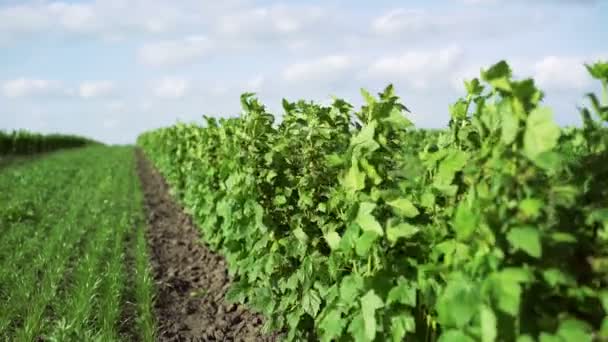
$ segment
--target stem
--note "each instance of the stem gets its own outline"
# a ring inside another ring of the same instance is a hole
[[[603,99],[603,104],[604,106],[608,106],[608,79],[604,79],[606,80],[602,80]]]
[[[470,105],[472,101],[472,96],[473,95],[469,94],[467,96],[467,101],[465,111],[466,117],[468,117],[468,112]]]

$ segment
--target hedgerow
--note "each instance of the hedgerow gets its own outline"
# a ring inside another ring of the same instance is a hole
[[[362,90],[365,104],[358,110],[339,98],[330,107],[307,102],[282,102],[285,113],[280,124],[252,94],[241,95],[243,113],[239,118],[221,119],[205,117],[206,124],[179,124],[140,135],[138,143],[172,186],[173,192],[199,224],[205,241],[227,258],[235,283],[228,296],[233,300],[247,303],[267,316],[267,330],[286,329],[288,339],[379,341],[392,340],[447,341],[496,340],[589,341],[593,336],[608,338],[608,290],[608,161],[606,125],[608,121],[608,62],[587,66],[591,76],[603,83],[603,104],[590,93],[591,108],[581,108],[582,128],[559,128],[550,109],[542,105],[543,94],[531,79],[515,80],[506,61],[482,71],[481,78],[465,82],[467,94],[449,107],[451,116],[448,128],[440,132],[415,129],[391,85],[376,97]]]
[[[24,130],[20,130],[9,132],[0,131],[0,156],[7,155],[29,155],[38,153],[47,152],[67,148],[82,147],[86,145],[99,143],[87,138],[72,135],[54,134],[46,134],[35,133]]]

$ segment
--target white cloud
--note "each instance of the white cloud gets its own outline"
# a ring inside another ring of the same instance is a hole
[[[17,5],[12,7],[0,8],[0,32],[6,31],[14,33],[33,32],[45,29],[49,26],[51,21],[49,17],[48,12],[29,5]]]
[[[138,53],[140,63],[151,66],[161,67],[162,66],[173,66],[187,64],[195,61],[206,55],[212,48],[212,44],[209,39],[203,36],[190,36],[179,40],[174,40],[162,41],[154,43],[148,43],[141,47]]]
[[[343,74],[354,67],[354,61],[351,57],[342,55],[332,55],[309,61],[292,64],[283,70],[283,78],[288,81],[312,81],[321,79],[325,80],[329,80]]]
[[[257,75],[246,82],[247,91],[259,91],[264,83],[265,82],[265,78],[261,75]]]
[[[324,11],[320,7],[304,6],[296,6],[276,5],[269,7],[262,7],[243,10],[233,13],[221,16],[218,21],[217,26],[217,30],[222,34],[238,36],[245,35],[284,35],[291,34],[312,28],[324,15]]]
[[[42,96],[63,95],[67,95],[68,91],[57,81],[38,79],[19,78],[17,79],[6,81],[2,86],[2,92],[4,96],[11,98],[25,97]]]
[[[550,4],[562,4],[583,5],[591,5],[595,4],[599,2],[598,0],[538,0],[534,3],[543,4],[541,3]],[[470,5],[478,5],[508,3],[512,3],[516,1],[512,0],[460,0],[458,1]],[[520,3],[524,3],[527,5],[531,4],[529,0],[519,0]]]
[[[78,92],[79,96],[83,98],[89,98],[102,97],[110,95],[114,90],[114,86],[113,82],[109,81],[88,81],[80,84]]]
[[[414,33],[430,28],[432,23],[425,11],[399,8],[392,10],[385,14],[376,18],[372,22],[372,30],[377,33],[382,34],[393,34],[405,32]]]
[[[160,98],[172,99],[176,99],[181,98],[185,96],[190,87],[190,83],[187,79],[172,77],[166,77],[154,83],[153,87],[153,91],[156,96]]]
[[[534,64],[534,79],[542,87],[557,89],[582,89],[590,84],[591,80],[584,66],[584,59],[572,57],[547,56]]]
[[[213,16],[214,13],[206,14],[206,6],[201,6],[197,1],[183,1],[177,2],[161,0],[98,0],[82,3],[74,3],[67,1],[30,0],[17,4],[0,6],[0,33],[14,38],[23,33],[35,33],[62,32],[72,34],[92,34],[107,39],[116,40],[124,36],[141,33],[150,34],[173,32],[182,29],[199,25],[207,15]]]
[[[106,108],[114,112],[121,112],[126,110],[128,106],[127,105],[125,102],[121,101],[112,101],[105,104]]]
[[[437,41],[437,37],[441,37],[439,41],[451,41],[455,40],[462,41],[464,36],[469,41],[477,39],[489,39],[493,41],[503,37],[511,38],[515,34],[523,33],[528,34],[533,30],[545,29],[554,24],[554,16],[551,12],[551,8],[535,6],[526,11],[513,11],[519,7],[513,6],[504,10],[490,10],[481,6],[460,7],[448,8],[439,6],[433,9],[397,8],[388,11],[381,15],[371,19],[369,29],[374,34],[376,39],[385,39],[403,44],[405,42],[422,42],[426,43]],[[476,0],[487,2],[488,0]]]
[[[452,46],[434,51],[416,50],[406,52],[398,56],[384,57],[379,59],[371,65],[370,69],[373,73],[384,74],[406,74],[404,75],[419,73],[431,72],[444,70],[454,64],[459,59],[462,54],[462,49],[456,46]]]
[[[367,77],[379,79],[397,79],[406,81],[411,86],[418,89],[427,89],[432,81],[442,82],[449,81],[449,77],[457,68],[463,54],[463,50],[455,45],[453,45],[442,49],[434,50],[412,50],[396,56],[390,56],[382,57],[371,63],[366,72]]]
[[[112,118],[108,119],[104,119],[102,123],[103,127],[106,128],[113,128],[117,126],[119,122],[119,120]]]
[[[55,2],[48,5],[47,9],[48,11],[49,19],[53,19],[60,25],[67,30],[78,32],[89,32],[98,28],[100,24],[92,6],[84,4],[72,4],[60,2]]]

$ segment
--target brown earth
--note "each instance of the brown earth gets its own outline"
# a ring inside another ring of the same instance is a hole
[[[201,241],[200,234],[192,220],[170,196],[167,185],[161,175],[154,169],[141,152],[137,150],[137,163],[138,173],[142,183],[148,226],[147,238],[149,243],[151,263],[155,279],[157,295],[155,303],[155,313],[158,324],[158,340],[163,341],[275,341],[279,340],[277,335],[268,336],[261,333],[263,322],[262,316],[249,311],[244,306],[227,303],[224,298],[230,284],[226,261],[220,256],[210,251]]]

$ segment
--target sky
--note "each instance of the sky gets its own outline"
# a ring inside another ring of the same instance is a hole
[[[599,88],[587,74],[584,64],[608,57],[608,0],[536,0],[328,1],[168,0],[104,0],[90,1],[0,0],[0,130],[25,129],[44,133],[57,132],[83,135],[111,144],[132,144],[141,132],[181,122],[201,122],[202,116],[233,117],[241,112],[239,97],[242,92],[254,92],[272,113],[281,116],[281,98],[312,100],[328,104],[334,95],[357,105],[361,105],[360,87],[377,94],[390,82],[411,112],[410,119],[420,128],[444,127],[449,119],[448,106],[465,94],[463,80],[478,76],[480,71],[503,59],[508,61],[519,78],[533,77],[546,94],[544,103],[554,110],[557,121],[564,126],[579,123],[577,107],[583,103],[585,93]]]

